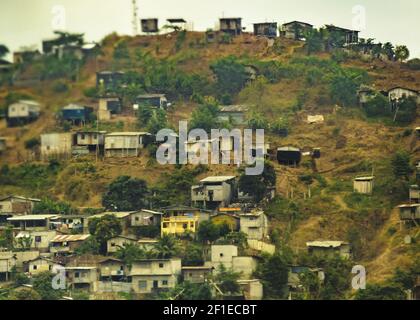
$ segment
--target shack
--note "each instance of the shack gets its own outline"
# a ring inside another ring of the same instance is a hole
[[[41,105],[37,102],[29,100],[21,100],[17,102],[12,104],[8,107],[7,118],[6,116],[7,123],[9,127],[13,126],[17,126],[29,123],[34,121],[39,118],[40,114]]]
[[[75,104],[69,104],[61,109],[61,117],[63,121],[68,121],[72,123],[77,125],[80,124],[84,124],[92,119],[93,108],[85,106],[83,106]]]
[[[46,160],[53,158],[62,158],[69,157],[72,153],[72,148],[76,143],[76,139],[75,134],[71,133],[51,133],[47,134],[41,134],[41,159]]]
[[[169,105],[165,94],[145,94],[137,96],[135,101],[138,106],[141,107],[148,107],[166,110]]]
[[[277,32],[278,28],[276,22],[266,22],[264,23],[256,23],[252,26],[254,26],[254,35],[257,36],[264,36],[269,38],[273,38],[277,37]]]
[[[139,151],[146,146],[148,139],[146,138],[151,137],[151,134],[146,132],[113,132],[105,135],[105,157],[135,157],[139,156]]]
[[[97,72],[96,77],[96,84],[97,88],[103,87],[106,91],[111,91],[117,88],[122,83],[123,79],[125,73],[120,71],[105,71],[107,70],[103,71]]]
[[[354,192],[365,194],[372,194],[373,190],[374,182],[374,177],[372,176],[366,176],[364,177],[358,177],[354,179],[353,186]]]
[[[298,40],[302,40],[305,38],[305,34],[313,29],[313,25],[305,22],[297,21],[292,21],[282,25],[280,35],[288,39]]]
[[[147,33],[155,33],[159,32],[158,19],[156,18],[149,18],[147,19],[141,19],[141,28],[142,32]]]
[[[219,19],[220,27],[220,31],[231,35],[232,36],[236,36],[242,34],[242,18],[221,18]]]
[[[277,159],[279,164],[289,166],[297,166],[301,162],[302,154],[301,150],[298,148],[287,146],[289,147],[281,147],[277,149]]]

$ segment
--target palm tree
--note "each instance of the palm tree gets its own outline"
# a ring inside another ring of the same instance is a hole
[[[410,53],[408,49],[405,45],[400,45],[402,46],[397,46],[395,50],[395,58],[401,62],[402,62],[408,59],[410,55]]]
[[[178,245],[177,241],[173,236],[169,235],[163,235],[155,247],[155,253],[157,257],[162,259],[166,259],[170,258],[178,253]]]
[[[383,52],[388,58],[390,61],[394,60],[395,55],[394,46],[389,42],[388,42],[384,44],[382,48]]]
[[[9,51],[8,47],[2,44],[0,44],[0,59],[5,57],[10,51]]]

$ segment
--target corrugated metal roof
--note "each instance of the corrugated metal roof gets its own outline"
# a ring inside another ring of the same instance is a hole
[[[112,215],[118,218],[124,218],[129,216],[134,213],[138,212],[139,211],[128,211],[124,212],[106,212],[90,216],[88,219],[97,218],[101,218],[107,215]]]
[[[0,199],[0,201],[2,201],[13,198],[22,200],[35,202],[39,202],[42,200],[34,198],[29,198],[21,196],[10,195],[6,197]]]
[[[220,112],[247,112],[248,110],[248,106],[244,105],[227,105],[225,106],[220,106]]]
[[[372,176],[368,176],[364,177],[358,177],[353,180],[357,181],[370,181],[374,179],[374,177]]]
[[[299,148],[287,146],[288,147],[281,147],[276,150],[280,151],[293,151],[300,152],[300,149]]]
[[[200,180],[200,182],[223,182],[228,181],[236,178],[234,177],[236,176],[211,176],[204,179]]]
[[[62,108],[62,110],[84,110],[85,108],[85,107],[80,105],[74,104],[68,104],[68,105]]]
[[[51,219],[58,218],[58,215],[44,214],[45,215],[39,214],[35,215],[27,215],[11,217],[6,220],[11,221],[23,221],[40,220]]]
[[[106,135],[107,137],[112,136],[136,136],[151,135],[150,133],[144,132],[115,132],[107,134]]]
[[[50,242],[68,242],[83,241],[90,237],[90,234],[84,234],[80,235],[58,235],[51,240]]]
[[[339,247],[342,245],[348,244],[347,242],[341,241],[311,241],[313,242],[308,242],[305,244],[309,247]]]

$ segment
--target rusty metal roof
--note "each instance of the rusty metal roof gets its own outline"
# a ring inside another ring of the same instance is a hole
[[[83,234],[81,235],[58,235],[51,240],[51,242],[68,242],[83,241],[90,237],[90,235],[88,234]]]

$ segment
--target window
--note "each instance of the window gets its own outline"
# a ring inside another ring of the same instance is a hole
[[[37,265],[33,265],[33,270],[37,270]]]
[[[159,268],[163,268],[164,266],[164,264],[163,263],[159,263]]]
[[[141,289],[147,289],[147,281],[141,280],[143,281],[139,281],[138,284],[138,288]]]
[[[183,229],[187,229],[188,228],[188,224],[186,223],[183,224]]]
[[[163,228],[168,228],[168,223],[163,223]]]
[[[41,242],[42,238],[41,236],[35,236],[35,242],[40,243]]]
[[[79,272],[75,272],[74,276],[76,277],[74,278],[79,278],[80,277],[80,273]]]
[[[81,139],[84,140],[85,138],[85,134],[81,134]]]
[[[113,242],[111,242],[111,247],[115,247],[117,245]]]
[[[167,286],[168,284],[168,280],[162,280],[162,286]]]
[[[138,221],[141,219],[139,217],[135,217],[135,221],[139,222]]]
[[[220,257],[223,257],[225,255],[222,253],[220,253]]]

